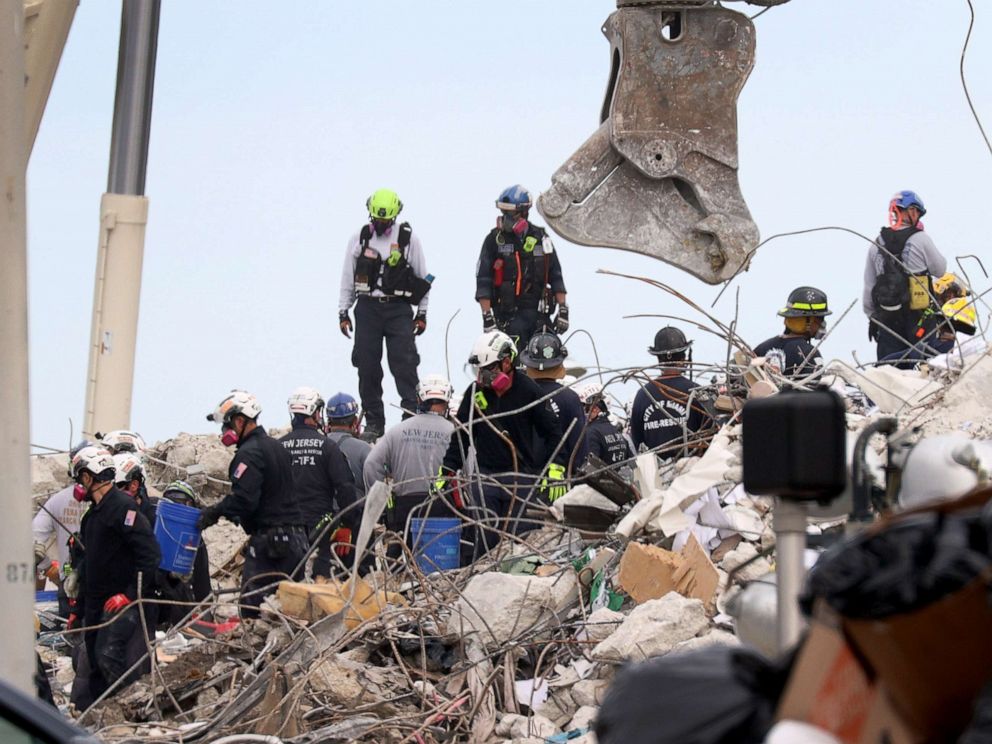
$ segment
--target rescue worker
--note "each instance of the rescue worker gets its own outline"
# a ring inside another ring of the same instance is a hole
[[[144,456],[147,448],[145,442],[141,436],[136,432],[128,430],[116,430],[98,436],[101,445],[114,455],[125,453],[131,453],[136,455],[140,458]]]
[[[594,381],[579,387],[578,394],[588,420],[586,431],[586,443],[589,456],[594,456],[607,465],[619,465],[632,459],[634,454],[626,437],[609,419],[607,404],[602,386]]]
[[[397,225],[396,220],[403,206],[396,193],[387,189],[379,189],[366,201],[370,221],[350,238],[346,248],[341,281],[339,308],[339,328],[348,339],[353,328],[348,311],[355,305],[355,337],[352,361],[359,374],[359,391],[365,416],[366,435],[373,440],[383,434],[385,417],[382,399],[382,347],[385,340],[388,367],[393,376],[405,415],[412,415],[416,406],[417,367],[420,362],[414,337],[425,333],[429,291],[433,277],[427,273],[421,242],[407,222]]]
[[[418,386],[418,414],[390,428],[371,450],[364,464],[364,478],[367,488],[377,481],[384,481],[388,476],[392,481],[392,497],[385,513],[386,528],[405,535],[409,516],[416,510],[416,517],[450,517],[454,513],[443,498],[432,501],[426,508],[420,508],[430,498],[430,488],[437,475],[455,426],[448,418],[448,406],[453,390],[449,381],[441,375],[433,374],[423,377]],[[394,545],[392,553],[398,553]]]
[[[495,202],[500,214],[496,226],[484,239],[477,268],[475,298],[481,307],[484,332],[498,329],[509,335],[519,349],[525,348],[534,333],[544,328],[562,334],[569,328],[569,312],[566,289],[558,256],[545,229],[528,220],[532,199],[529,190],[518,184],[503,190]],[[552,322],[551,318],[557,305],[557,314]]]
[[[658,331],[648,352],[656,356],[661,374],[640,388],[633,401],[630,420],[631,438],[636,450],[640,451],[642,447],[654,451],[664,460],[704,452],[709,443],[700,438],[714,423],[700,401],[692,392],[699,386],[683,375],[687,364],[691,365],[691,343],[679,328],[668,326]]]
[[[73,701],[79,709],[84,709],[120,678],[144,651],[142,622],[139,611],[152,616],[146,619],[147,628],[154,628],[154,613],[133,604],[140,596],[149,597],[155,588],[156,573],[161,557],[160,549],[149,524],[131,497],[114,487],[115,468],[112,455],[104,447],[88,446],[78,451],[71,462],[74,485],[73,496],[78,501],[88,501],[91,505],[81,519],[80,542],[85,548],[76,564],[79,574],[79,595],[75,613],[70,616],[68,626],[71,630],[81,616],[84,628],[93,628],[114,619],[110,624],[84,633],[86,663],[80,663],[76,682],[73,687]]]
[[[945,354],[952,351],[958,342],[958,332],[971,337],[975,334],[977,323],[977,314],[974,303],[966,294],[961,296],[951,296],[943,303],[939,313],[929,309],[924,312],[920,327],[929,329],[920,341],[909,348],[891,354],[877,361],[881,363],[891,364],[901,368],[913,368],[920,362],[940,354]]]
[[[145,482],[144,470],[138,455],[132,452],[122,452],[113,456],[115,468],[115,486],[129,495],[138,506],[140,511],[154,527],[156,512],[155,506],[148,494]]]
[[[68,618],[71,608],[75,606],[75,599],[70,599],[66,591],[65,583],[71,571],[70,540],[78,534],[82,517],[88,505],[73,498],[73,486],[69,485],[51,495],[35,515],[32,522],[36,569],[58,587],[59,617]],[[70,452],[69,476],[72,477],[71,460],[79,450],[92,444],[85,440]],[[51,549],[55,550],[55,559],[49,556]]]
[[[340,392],[328,399],[326,406],[327,436],[338,446],[345,457],[352,472],[356,487],[362,497],[366,492],[363,473],[365,461],[371,449],[371,443],[360,437],[361,431],[358,404],[351,395]]]
[[[476,379],[465,392],[456,415],[457,425],[444,457],[434,489],[439,493],[455,493],[458,487],[456,473],[464,468],[469,447],[474,445],[479,475],[477,495],[486,512],[479,521],[515,534],[532,529],[534,525],[520,520],[527,504],[554,501],[565,493],[565,453],[560,449],[554,461],[545,469],[541,457],[543,453],[552,451],[561,438],[560,424],[549,405],[538,402],[544,396],[535,382],[515,369],[517,350],[511,338],[501,331],[488,331],[476,340],[468,361],[475,371]],[[477,538],[477,547],[484,552],[492,548],[499,538],[498,534],[483,528]]]
[[[325,403],[318,391],[309,387],[299,387],[291,394],[287,402],[291,419],[292,430],[279,440],[291,456],[294,490],[310,541],[320,538],[315,555],[313,570],[315,576],[332,577],[331,543],[340,556],[345,557],[351,553],[352,533],[356,535],[361,516],[360,508],[354,507],[359,499],[353,473],[341,449],[324,433],[324,413]]]
[[[569,387],[563,387],[559,381],[565,377],[564,361],[567,357],[567,350],[555,334],[546,331],[542,331],[532,336],[521,356],[521,360],[526,369],[526,374],[537,383],[544,396],[552,395],[547,402],[557,417],[562,433],[567,432],[563,448],[566,463],[577,467],[583,463],[587,455],[585,440],[586,418],[579,396]],[[547,450],[542,457],[542,461],[547,462],[553,452]],[[559,442],[553,442],[551,447],[556,447]]]
[[[261,408],[255,396],[243,390],[232,390],[206,418],[222,426],[221,442],[226,446],[236,445],[237,449],[229,467],[230,493],[217,504],[203,509],[196,525],[201,531],[214,524],[222,517],[241,525],[249,537],[245,552],[241,586],[240,611],[242,618],[256,618],[267,587],[282,579],[299,577],[296,569],[307,552],[308,542],[302,514],[294,493],[291,458],[287,450],[271,437],[257,421]]]
[[[789,294],[786,305],[776,313],[784,319],[785,327],[781,334],[768,339],[752,349],[756,357],[767,357],[772,350],[779,350],[781,354],[776,354],[776,365],[785,377],[805,377],[817,371],[822,365],[822,358],[812,342],[824,326],[826,316],[831,314],[825,293],[813,287],[802,286],[795,289]]]
[[[193,563],[192,572],[188,575],[182,576],[171,573],[159,572],[158,581],[159,594],[163,599],[183,603],[172,605],[161,605],[159,615],[159,627],[170,627],[180,621],[189,613],[193,603],[204,601],[212,592],[209,556],[206,541],[201,538]],[[200,508],[200,502],[193,488],[187,481],[176,480],[165,486],[161,501],[167,501],[193,508]]]
[[[932,295],[930,276],[940,277],[946,272],[946,261],[920,223],[920,219],[927,211],[916,192],[905,190],[895,194],[889,204],[889,226],[881,228],[880,235],[869,249],[865,266],[862,304],[869,321],[869,340],[876,340],[878,360],[909,348],[915,343],[923,310],[930,307]]]

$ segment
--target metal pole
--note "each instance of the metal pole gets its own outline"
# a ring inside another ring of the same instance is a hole
[[[149,144],[160,9],[160,0],[123,0],[118,67],[107,192],[115,194],[144,195]]]
[[[0,507],[4,511],[0,523],[0,613],[0,678],[33,695],[34,651],[34,633],[32,620],[34,580],[31,522],[31,482],[29,448],[26,205],[25,180],[28,146],[25,105],[24,14],[23,0],[0,0],[0,267],[0,439]]]
[[[101,199],[99,239],[86,393],[84,431],[87,435],[119,428],[129,428],[145,228],[147,222],[148,202],[144,195],[149,144],[160,7],[160,0],[123,0],[118,68],[107,193]]]
[[[786,651],[798,642],[803,629],[803,619],[799,608],[798,599],[805,576],[804,554],[806,546],[806,507],[801,503],[780,497],[776,502],[773,518],[773,527],[776,538],[776,564],[778,643],[780,652]]]

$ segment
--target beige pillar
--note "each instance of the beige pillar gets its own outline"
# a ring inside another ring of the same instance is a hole
[[[100,209],[100,233],[95,284],[84,425],[84,435],[91,436],[95,433],[130,427],[130,418],[144,239],[148,210],[148,199],[140,195],[103,194]]]
[[[33,694],[34,652],[33,606],[34,592],[34,571],[31,525],[31,478],[29,456],[27,276],[25,177],[28,147],[25,117],[24,0],[0,0],[0,511],[0,669],[0,677],[24,691]]]

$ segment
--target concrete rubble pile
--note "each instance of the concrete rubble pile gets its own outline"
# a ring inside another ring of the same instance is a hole
[[[648,453],[637,457],[628,503],[619,503],[588,483],[576,485],[550,509],[546,525],[460,569],[424,575],[410,559],[404,570],[387,573],[380,566],[361,578],[344,576],[330,583],[281,583],[265,601],[262,619],[236,624],[212,639],[183,628],[158,635],[154,673],[94,707],[82,721],[106,740],[206,741],[230,733],[266,734],[288,742],[351,741],[594,742],[593,724],[616,671],[626,663],[718,645],[736,646],[742,636],[775,635],[767,627],[748,634],[734,621],[742,585],[774,585],[773,500],[748,494],[741,484],[741,427],[733,418],[714,437],[705,454],[664,464]],[[982,393],[992,389],[992,358],[980,350],[960,365],[933,362],[924,372],[879,368],[859,370],[835,362],[825,372],[823,380],[844,397],[848,407],[849,443],[877,415],[896,415],[903,426],[919,426],[926,435],[957,431],[970,438],[992,437],[992,410]],[[223,494],[230,453],[212,438],[182,434],[151,449],[151,482],[160,485],[176,477],[193,477],[209,503]],[[223,521],[206,532],[216,590],[236,588],[245,533]],[[64,703],[71,676],[67,660],[43,641],[43,655],[56,671],[56,696]],[[574,506],[607,512],[611,527],[601,532],[570,524]],[[50,489],[59,481],[57,458],[37,458],[35,473],[38,488]],[[810,534],[843,529],[844,514],[831,513],[810,524]],[[211,608],[216,620],[236,617],[235,607],[220,602]],[[382,528],[378,528],[368,550],[383,558]],[[869,464],[882,479],[881,458],[872,450]],[[775,653],[772,645],[748,638],[767,654]]]

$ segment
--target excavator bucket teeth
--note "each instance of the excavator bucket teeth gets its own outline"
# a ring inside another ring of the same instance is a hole
[[[551,188],[539,197],[538,208],[555,232],[574,243],[631,250],[661,259],[713,284],[723,281],[745,266],[760,238],[738,185],[736,101],[753,65],[755,28],[747,16],[718,6],[673,8],[669,7],[621,7],[609,17],[603,29],[611,44],[613,71],[604,106],[602,125],[553,176]]]

